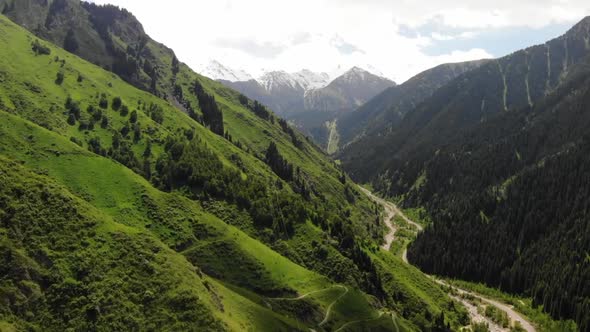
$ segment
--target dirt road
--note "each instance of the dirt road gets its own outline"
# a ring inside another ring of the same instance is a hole
[[[400,209],[394,204],[378,197],[365,188],[359,187],[370,199],[382,205],[386,211],[387,215],[384,221],[390,231],[385,237],[386,243],[382,248],[388,251],[395,237],[396,228],[390,222],[396,214],[409,224],[414,226],[418,232],[423,231],[423,227],[406,217]],[[512,323],[518,321],[527,332],[536,332],[534,326],[509,306],[503,303],[487,298],[475,293],[453,286],[459,294],[468,294],[480,299],[481,301],[494,306],[503,311],[506,312]],[[467,308],[473,320],[478,322],[484,320],[488,321],[493,331],[509,331],[509,329],[504,329],[498,326],[485,317],[477,313],[477,310],[470,310],[469,304],[464,301],[459,299]],[[407,257],[407,247],[402,254],[402,258],[405,263],[409,264]],[[441,285],[449,286],[446,282],[437,279],[431,276],[428,276]]]

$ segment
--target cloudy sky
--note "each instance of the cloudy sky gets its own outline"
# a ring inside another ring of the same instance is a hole
[[[255,76],[266,70],[284,70],[292,72],[305,68],[315,71],[333,72],[338,66],[347,68],[355,65],[366,68],[373,67],[389,78],[402,82],[417,73],[441,63],[502,56],[524,47],[540,43],[564,33],[567,29],[590,13],[590,1],[584,0],[413,0],[194,0],[93,0],[97,3],[111,3],[128,9],[137,16],[150,36],[174,49],[180,60],[195,68],[214,59],[229,67],[243,69]]]

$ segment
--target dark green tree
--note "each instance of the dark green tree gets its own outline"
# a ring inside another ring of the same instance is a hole
[[[135,123],[137,122],[138,114],[137,116],[137,111],[135,110],[131,112],[129,121],[131,122],[129,123]]]
[[[74,31],[71,27],[67,33],[64,42],[64,49],[69,52],[71,53],[75,53],[79,48],[79,44]]]
[[[111,106],[113,110],[117,111],[121,108],[122,104],[122,100],[119,96],[113,98]]]

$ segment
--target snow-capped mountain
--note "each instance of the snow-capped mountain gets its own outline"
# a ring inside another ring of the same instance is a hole
[[[306,69],[293,73],[278,70],[265,72],[262,76],[255,78],[243,70],[237,70],[223,65],[216,61],[211,61],[200,73],[204,75],[219,81],[253,99],[260,101],[281,116],[289,118],[298,113],[314,111],[335,112],[343,112],[352,111],[388,87],[396,84],[392,81],[376,74],[374,68],[369,71],[358,67],[346,69],[341,65],[326,73],[318,73]]]
[[[288,73],[284,71],[271,71],[273,72],[268,72],[256,80],[268,91],[272,93],[275,90],[289,89],[302,90],[306,90],[299,81],[293,75]]]
[[[331,80],[329,74],[325,73],[316,73],[306,69],[301,70],[301,71],[291,74],[306,91],[308,90],[320,88],[327,86]]]
[[[201,74],[215,80],[220,80],[234,82],[246,81],[253,80],[253,77],[244,70],[239,70],[233,69],[223,65],[217,61],[213,60],[206,65],[201,66],[197,71]]]

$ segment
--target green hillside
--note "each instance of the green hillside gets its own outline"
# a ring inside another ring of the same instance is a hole
[[[3,165],[0,213],[3,268],[0,315],[1,326],[55,330],[129,330],[271,330],[377,328],[385,330],[434,330],[435,318],[444,313],[448,323],[457,326],[461,314],[439,288],[421,274],[414,275],[431,291],[416,291],[413,285],[394,281],[409,273],[400,264],[384,264],[374,257],[383,233],[378,210],[334,164],[299,134],[260,105],[212,81],[184,71],[177,73],[177,82],[184,81],[193,104],[185,99],[181,106],[176,98],[162,98],[135,88],[113,74],[36,37],[0,15],[0,153]],[[224,131],[217,133],[221,111]]]

